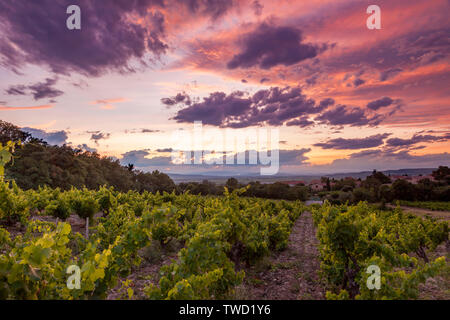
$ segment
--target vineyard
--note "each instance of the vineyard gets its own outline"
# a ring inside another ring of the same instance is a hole
[[[120,286],[126,300],[135,296],[130,281],[124,280],[142,264],[142,250],[156,244],[163,249],[175,242],[179,247],[176,257],[153,275],[158,280],[142,289],[145,299],[227,299],[232,297],[236,287],[246,281],[246,269],[257,264],[269,255],[286,249],[291,231],[296,221],[304,212],[311,212],[317,231],[322,276],[326,282],[328,299],[404,299],[417,298],[419,284],[449,269],[445,256],[429,259],[427,252],[448,241],[448,223],[404,214],[398,209],[391,211],[377,211],[363,202],[355,206],[313,205],[309,207],[300,202],[277,201],[241,197],[246,189],[238,189],[217,197],[129,191],[125,193],[106,187],[95,190],[73,188],[67,191],[42,187],[36,190],[22,190],[14,182],[1,179],[0,185],[0,299],[106,299],[111,290]],[[369,290],[366,284],[369,275],[366,270],[369,265],[377,265],[381,270],[381,290]],[[68,286],[71,266],[79,266],[81,280],[75,288]],[[86,230],[81,229],[76,232],[68,221],[75,215],[86,222]],[[10,160],[11,144],[0,149],[0,168]]]
[[[446,202],[422,201],[399,201],[399,204],[403,206],[413,207],[435,211],[450,211],[450,202]]]

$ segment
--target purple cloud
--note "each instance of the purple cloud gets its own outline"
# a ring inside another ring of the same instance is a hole
[[[67,17],[66,8],[74,2],[69,0],[54,1],[49,0],[39,1],[0,1],[0,16],[3,25],[4,37],[0,39],[0,53],[3,58],[2,65],[15,70],[25,63],[48,66],[54,73],[68,74],[72,72],[78,72],[90,76],[99,76],[110,70],[129,71],[134,70],[127,62],[134,57],[144,63],[144,56],[148,51],[157,56],[165,52],[167,46],[162,40],[164,33],[164,16],[157,9],[163,6],[162,0],[141,0],[137,1],[119,0],[102,2],[83,0],[74,1],[82,10],[81,25],[81,30],[69,30],[65,27]],[[150,27],[143,27],[133,20],[126,17],[131,14],[136,15],[144,19]],[[156,8],[153,12],[146,11],[148,7]]]
[[[186,6],[193,14],[198,14],[210,16],[214,20],[219,18],[229,11],[233,5],[233,0],[177,0],[176,2]]]
[[[354,87],[357,87],[365,83],[365,81],[359,78],[356,78],[353,82]]]
[[[24,85],[14,85],[16,86],[11,86],[7,89],[5,91],[6,94],[11,95],[27,95],[27,91],[26,93],[27,87]]]
[[[44,140],[46,142],[51,145],[63,145],[67,143],[68,136],[66,131],[62,130],[61,131],[47,132],[43,130],[34,128],[26,127],[22,127],[21,130],[30,134],[35,138]]]
[[[341,138],[331,139],[327,141],[322,143],[317,143],[313,146],[320,147],[323,149],[349,150],[356,149],[361,149],[378,147],[384,143],[384,139],[386,139],[390,134],[386,133],[384,134],[380,134],[374,135],[364,138],[359,138],[349,139]]]
[[[319,113],[327,106],[331,104],[332,100],[324,100],[317,106],[314,100],[307,97],[303,94],[300,87],[287,87],[285,88],[273,87],[265,90],[260,90],[251,96],[241,91],[237,91],[227,95],[222,92],[211,93],[208,97],[203,98],[203,101],[192,104],[183,109],[179,110],[173,119],[180,123],[187,122],[201,121],[206,124],[223,127],[239,128],[266,124],[270,125],[279,126],[288,121],[301,117],[301,123],[305,124],[305,116]]]
[[[320,101],[320,105],[319,106],[323,109],[324,109],[335,104],[335,100],[331,98],[328,98],[324,99]]]
[[[314,124],[314,122],[310,120],[309,119],[307,116],[301,118],[292,120],[287,122],[286,125],[289,126],[297,126],[301,128],[309,127],[310,126]]]
[[[171,156],[159,156],[148,158],[151,154],[150,149],[145,149],[141,150],[133,150],[122,154],[121,163],[126,164],[131,163],[138,167],[142,168],[156,166],[173,167],[187,167],[191,168],[196,167],[211,168],[211,165],[209,165],[204,162],[201,164],[178,164],[172,163],[172,159]],[[310,147],[300,149],[286,150],[284,149],[278,150],[279,156],[279,165],[292,166],[305,164],[308,159],[309,159],[305,154],[311,151]],[[214,164],[214,170],[216,170],[220,167],[224,168],[229,167],[241,168],[257,167],[262,165],[258,162],[257,164],[250,164],[249,157],[250,152],[257,152],[254,150],[247,150],[233,154],[234,158],[243,154],[245,159],[245,164]],[[171,147],[166,149],[158,149],[157,152],[172,152]],[[218,157],[223,157],[223,152],[216,152]],[[212,154],[213,154],[212,150],[202,150]],[[191,154],[192,159],[193,161],[192,152]]]
[[[381,72],[380,75],[380,81],[385,81],[396,76],[399,73],[403,71],[401,68],[391,68]]]
[[[91,138],[90,139],[95,141],[95,142],[97,145],[99,140],[109,139],[110,135],[110,133],[105,133],[98,131],[89,131],[87,132],[91,134]]]
[[[389,139],[386,141],[387,146],[392,147],[407,147],[415,145],[415,144],[427,142],[427,143],[438,142],[444,142],[449,140],[450,138],[450,133],[446,133],[446,134],[442,136],[426,135],[415,134],[409,139],[393,138]]]
[[[368,116],[364,111],[364,110],[358,107],[351,108],[345,105],[337,105],[336,108],[328,110],[314,119],[322,124],[326,124],[334,126],[350,125],[351,126],[376,126],[384,120],[384,116],[380,115]]]
[[[31,85],[27,86],[23,85],[12,86],[7,89],[6,93],[10,95],[26,95],[31,94],[35,100],[47,98],[55,98],[64,94],[64,91],[59,90],[52,87],[57,83],[57,78],[46,78],[45,82],[41,82]],[[53,99],[52,102],[56,102]]]
[[[254,0],[256,1],[253,1],[251,5],[254,11],[254,13],[256,16],[260,16],[262,13],[264,6],[262,5],[261,4],[258,0]]]
[[[377,110],[383,107],[386,107],[391,105],[394,101],[394,100],[389,97],[385,97],[378,99],[379,100],[372,101],[367,104],[367,108],[371,109],[372,110]]]
[[[89,147],[87,144],[81,144],[77,146],[77,148],[83,151],[94,153],[98,152],[97,151],[97,149]]]
[[[126,164],[131,163],[138,167],[160,166],[164,166],[171,165],[171,156],[165,157],[145,158],[150,154],[150,150],[147,149],[143,150],[135,150],[127,152],[122,155],[121,163]]]
[[[270,25],[266,23],[262,23],[253,31],[244,35],[241,41],[242,48],[240,53],[235,55],[228,63],[227,66],[229,69],[242,68],[249,68],[254,66],[258,66],[263,69],[269,69],[277,65],[282,65],[289,66],[304,60],[315,57],[322,50],[316,46],[302,43],[302,31],[294,27],[284,26],[283,27]]]
[[[168,98],[162,98],[161,101],[164,105],[169,106],[167,107],[173,106],[180,103],[184,103],[186,105],[190,105],[191,103],[190,97],[184,92],[182,93],[178,93],[176,96]]]

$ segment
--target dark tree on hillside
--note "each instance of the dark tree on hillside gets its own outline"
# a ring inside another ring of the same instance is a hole
[[[142,191],[146,190],[151,192],[162,191],[172,192],[175,188],[175,184],[169,176],[158,171],[152,173],[134,172],[134,165],[122,166],[118,160],[107,157],[101,157],[98,153],[84,152],[79,149],[73,149],[68,146],[51,146],[39,139],[35,139],[27,133],[23,132],[16,126],[0,120],[0,141],[4,142],[21,140],[24,144],[14,151],[14,161],[6,165],[6,179],[13,179],[22,189],[30,189],[46,185],[54,188],[58,187],[64,190],[70,189],[72,187],[80,188],[84,186],[90,189],[96,189],[103,185],[112,186],[119,191],[137,190]]]
[[[445,181],[448,185],[450,182],[450,168],[447,166],[439,166],[439,168],[431,173],[434,178],[435,179],[439,181]]]
[[[378,180],[382,184],[386,184],[391,183],[391,181],[390,177],[387,176],[381,172],[374,170],[372,173],[372,175],[368,177],[371,177]]]
[[[235,178],[229,178],[226,182],[225,186],[227,187],[230,192],[236,189],[237,189],[239,184],[237,179]]]
[[[8,141],[12,141],[16,142],[20,140],[21,142],[25,142],[32,136],[28,133],[24,132],[20,130],[20,128],[10,123],[0,120],[0,141],[4,146]]]
[[[415,190],[416,192],[415,186],[411,183],[403,179],[397,179],[392,185],[392,193],[393,199],[398,200],[406,200],[411,201],[415,200]]]

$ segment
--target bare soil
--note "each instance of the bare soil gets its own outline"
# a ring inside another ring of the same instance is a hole
[[[152,245],[139,251],[139,254],[142,258],[141,264],[137,267],[132,272],[128,277],[120,279],[116,287],[110,290],[106,300],[128,299],[126,292],[122,287],[122,282],[124,281],[131,280],[130,286],[133,290],[133,295],[132,299],[139,300],[147,299],[144,290],[149,284],[158,285],[159,279],[159,272],[160,268],[171,263],[177,259],[177,253],[180,249],[179,244],[172,244],[166,248],[162,248],[158,245]]]
[[[450,242],[442,244],[438,246],[434,252],[427,252],[429,259],[432,260],[445,255],[447,263],[445,270],[438,275],[434,277],[427,279],[425,283],[419,285],[419,300],[450,300]]]
[[[245,269],[246,277],[243,284],[236,289],[235,299],[290,300],[317,300],[325,298],[325,285],[320,279],[319,275],[320,265],[319,259],[318,244],[315,234],[315,230],[310,212],[305,212],[299,218],[293,227],[286,250],[274,253],[269,257],[249,268]]]

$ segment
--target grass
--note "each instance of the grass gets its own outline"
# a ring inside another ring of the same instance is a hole
[[[402,206],[414,207],[419,208],[435,211],[450,211],[450,202],[427,201],[426,201],[399,201],[398,203]]]

